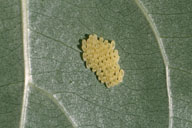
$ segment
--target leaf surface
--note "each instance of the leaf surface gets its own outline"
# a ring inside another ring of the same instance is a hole
[[[192,3],[188,0],[163,0],[159,1],[153,0],[63,0],[25,0],[21,1],[17,0],[7,1],[0,0],[0,38],[0,123],[0,127],[41,128],[67,128],[105,128],[137,128],[141,127],[148,128],[188,128],[192,127],[192,106],[191,102],[192,96],[191,92],[192,88],[191,84],[192,80],[192,61],[191,57],[192,51],[191,39],[192,31]],[[115,40],[120,57],[120,66],[125,72],[124,80],[121,84],[109,89],[98,81],[95,74],[85,67],[81,54],[81,40],[88,34],[94,33],[108,40]]]

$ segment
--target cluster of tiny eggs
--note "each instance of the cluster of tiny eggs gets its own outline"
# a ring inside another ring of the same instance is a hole
[[[86,67],[89,68],[91,68],[93,72],[96,72],[96,74],[101,82],[106,84],[108,88],[114,86],[118,84],[123,81],[124,72],[120,67],[118,63],[119,59],[118,51],[114,49],[115,47],[115,41],[111,41],[111,43],[110,44],[108,40],[104,40],[102,37],[98,38],[97,35],[93,34],[95,35],[89,35],[89,38],[86,40],[82,40],[83,59],[86,63]]]

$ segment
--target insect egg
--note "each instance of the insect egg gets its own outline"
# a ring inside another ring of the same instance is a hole
[[[108,88],[111,87],[112,87],[120,83],[123,79],[124,73],[123,69],[120,69],[120,67],[118,63],[119,59],[118,50],[115,50],[115,41],[112,40],[110,44],[108,40],[104,40],[103,37],[99,37],[99,39],[96,34],[92,34],[94,35],[89,35],[89,38],[86,40],[82,40],[83,59],[86,63],[86,67],[89,68],[91,68],[93,72],[96,72],[96,74],[101,82],[101,83],[105,83]]]

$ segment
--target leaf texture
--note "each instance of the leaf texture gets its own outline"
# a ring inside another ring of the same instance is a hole
[[[191,76],[192,70],[191,48],[192,22],[192,2],[188,0],[121,0],[31,0],[18,0],[6,1],[0,0],[0,74],[0,127],[13,128],[11,127],[22,128],[96,128],[125,128],[129,127],[134,128],[192,128],[192,106],[191,102],[192,96]],[[88,34],[94,33],[108,40],[115,40],[117,48],[119,52],[120,60],[119,64],[125,72],[124,80],[120,85],[108,89],[100,83],[94,73],[87,69],[82,59],[81,40]]]

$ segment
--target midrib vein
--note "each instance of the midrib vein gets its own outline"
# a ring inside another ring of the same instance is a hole
[[[134,0],[137,5],[140,9],[143,14],[148,22],[157,40],[158,45],[160,49],[161,54],[164,62],[166,73],[166,80],[167,90],[168,96],[169,112],[169,128],[173,128],[173,114],[172,97],[171,86],[170,81],[170,77],[169,62],[163,43],[162,38],[161,38],[156,25],[153,20],[153,19],[150,14],[148,14],[147,10],[141,1],[142,0]]]
[[[27,0],[21,0],[21,7],[22,21],[22,25],[23,43],[24,60],[24,80],[25,78],[24,87],[23,100],[21,112],[20,125],[19,127],[22,128],[26,127],[25,126],[26,119],[26,115],[28,103],[28,98],[29,88],[28,84],[32,82],[32,78],[30,74],[31,68],[29,56],[30,56],[29,53],[30,55],[29,43],[28,38],[29,40],[28,22],[28,12],[27,8],[28,8],[27,4]]]
[[[67,113],[64,107],[60,105],[56,99],[50,94],[44,90],[41,89],[36,86],[32,86],[32,81],[30,57],[30,51],[29,38],[29,34],[30,30],[28,26],[29,21],[28,18],[28,0],[21,0],[21,7],[22,21],[22,25],[23,43],[24,61],[24,78],[25,76],[24,89],[23,100],[21,114],[20,123],[19,128],[25,128],[27,110],[28,102],[29,88],[31,87],[35,88],[39,90],[45,94],[59,107],[69,120],[74,128],[76,128],[77,127],[75,123],[68,117],[70,117]]]

